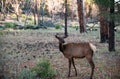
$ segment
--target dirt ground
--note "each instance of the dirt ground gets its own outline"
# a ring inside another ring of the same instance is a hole
[[[61,33],[63,32],[56,32],[58,31],[53,32],[47,31],[43,31],[37,30],[39,31],[34,31],[28,30],[30,31],[6,31],[5,34],[1,35],[0,36],[0,72],[1,76],[3,73],[6,78],[7,79],[17,79],[16,75],[26,67],[29,68],[33,67],[38,59],[46,59],[50,61],[52,65],[52,67],[56,70],[56,74],[55,79],[68,79],[67,77],[68,71],[68,61],[58,49],[58,40],[53,36],[57,33],[63,34]],[[94,54],[95,70],[93,79],[120,79],[120,46],[119,48],[120,42],[120,38],[118,38],[114,41],[116,41],[115,46],[116,44],[116,51],[114,52],[109,52],[108,49],[108,44],[106,43],[99,43],[99,36],[94,33],[91,33],[91,32],[83,34],[75,33],[70,32],[69,37],[64,40],[68,43],[71,42],[75,42],[88,41],[93,43],[97,48],[97,52],[95,53]],[[75,72],[72,66],[72,69],[71,76],[69,79],[89,79],[91,69],[86,59],[75,59],[75,64],[77,69],[78,75],[79,76],[75,77]]]

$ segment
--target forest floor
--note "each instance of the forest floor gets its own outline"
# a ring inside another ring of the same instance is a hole
[[[68,71],[68,61],[59,50],[58,47],[58,40],[53,36],[57,33],[61,33],[59,34],[63,35],[63,29],[62,31],[60,30],[50,29],[46,29],[42,30],[19,30],[3,31],[5,32],[1,35],[0,36],[0,74],[4,73],[5,78],[8,79],[17,79],[16,75],[26,67],[30,68],[33,67],[38,59],[45,59],[49,60],[52,66],[56,71],[56,74],[55,79],[68,79],[67,77]],[[106,43],[99,43],[100,40],[99,31],[90,31],[87,33],[81,34],[78,32],[74,31],[69,31],[69,37],[64,40],[67,42],[75,42],[88,41],[94,44],[97,48],[97,52],[95,54],[94,52],[94,57],[93,59],[95,63],[95,70],[94,74],[93,79],[120,79],[120,36],[119,38],[120,32],[117,32],[115,40],[116,43],[115,44],[116,51],[114,52],[109,52],[108,49],[108,44]],[[72,68],[71,76],[69,79],[89,79],[89,77],[91,69],[86,59],[75,59],[75,64],[78,72],[78,76],[76,77],[75,78],[75,73],[73,67]]]

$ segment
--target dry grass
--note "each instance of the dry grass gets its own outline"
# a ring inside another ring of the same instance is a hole
[[[53,67],[56,71],[56,74],[55,79],[68,79],[67,77],[68,69],[68,61],[58,49],[58,43],[57,39],[55,39],[54,35],[59,32],[56,31],[45,30],[43,31],[39,30],[35,31],[30,30],[28,31],[7,31],[3,34],[0,37],[0,69],[2,73],[4,73],[6,78],[11,79],[11,78],[14,79],[18,78],[16,76],[25,66],[29,68],[34,66],[37,60],[40,59],[49,59]],[[117,36],[116,47],[116,52],[108,52],[107,47],[108,49],[108,45],[99,43],[99,37],[98,32],[90,32],[87,34],[80,34],[77,32],[70,31],[70,35],[69,36],[66,40],[66,42],[71,42],[89,41],[95,44],[97,48],[98,51],[95,53],[94,57],[94,61],[96,66],[95,70],[94,77],[93,79],[120,79],[120,61],[120,48],[119,46],[120,42],[120,38],[118,37]],[[69,79],[89,79],[90,71],[90,67],[86,59],[76,59],[75,62],[77,68],[78,74],[78,75],[76,78],[75,75],[74,70],[72,66],[72,71],[71,76]],[[60,31],[59,31],[61,34],[62,34]]]

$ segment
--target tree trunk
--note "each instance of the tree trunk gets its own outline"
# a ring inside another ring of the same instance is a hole
[[[5,7],[6,9],[5,5],[5,1],[3,0],[2,0],[1,4],[2,2],[1,9],[1,15],[2,19],[1,17],[2,21],[5,21],[6,16],[5,13]]]
[[[101,14],[100,17],[100,34],[101,38],[100,36],[100,42],[103,43],[104,43],[108,41],[108,35],[109,37],[108,33],[109,35],[108,31],[109,29],[107,19],[105,18],[106,17]]]
[[[33,15],[34,15],[34,24],[38,26],[39,28],[40,24],[40,4],[38,0],[34,0]]]
[[[65,0],[65,36],[67,37],[68,36],[67,29],[67,13],[68,15],[67,10],[67,0]]]
[[[114,35],[115,37],[114,30],[115,25],[114,20],[114,0],[111,0],[110,12],[110,16],[109,29],[109,51],[115,51],[115,44],[114,37],[115,39]]]
[[[35,7],[36,5],[36,9],[37,19],[38,23],[37,23],[39,27],[40,25],[40,8],[38,0],[36,0]]]
[[[19,21],[19,8],[20,4],[17,2],[14,4],[12,4],[13,10],[14,8],[14,12],[15,14],[17,19],[15,20]]]
[[[99,17],[100,23],[100,42],[103,43],[108,42],[109,31],[108,33],[109,29],[109,24],[107,18],[109,18],[105,16],[105,13],[109,12],[107,11],[108,9],[108,7],[105,7],[99,6],[100,13]]]
[[[34,8],[33,12],[34,18],[34,25],[38,24],[37,23],[36,16],[36,12]]]
[[[80,33],[81,33],[85,32],[84,19],[83,6],[83,0],[77,0],[78,12],[79,21]]]

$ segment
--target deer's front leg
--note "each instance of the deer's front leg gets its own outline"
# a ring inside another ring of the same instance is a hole
[[[72,63],[75,70],[75,74],[77,77],[77,70],[75,66],[74,59],[72,57]]]

